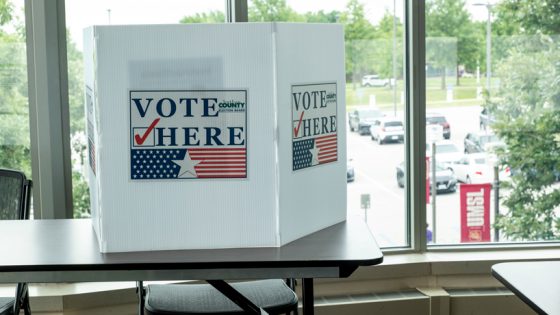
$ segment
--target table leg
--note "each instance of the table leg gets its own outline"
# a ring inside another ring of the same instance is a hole
[[[304,278],[302,282],[302,287],[303,309],[303,314],[306,315],[313,315],[314,313],[314,301],[313,282],[313,278]]]
[[[144,315],[144,304],[145,302],[144,298],[145,293],[143,285],[143,281],[138,281],[136,282],[137,288],[137,292],[139,301],[138,306],[138,315]]]

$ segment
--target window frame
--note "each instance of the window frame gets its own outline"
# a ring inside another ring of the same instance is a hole
[[[56,0],[47,4],[42,1],[25,0],[25,15],[28,68],[31,143],[33,178],[35,183],[34,196],[35,218],[46,219],[73,218],[70,151],[70,143],[66,41],[65,0]],[[385,254],[399,254],[440,252],[444,251],[461,252],[489,250],[536,249],[560,249],[560,242],[491,243],[487,244],[428,245],[426,233],[426,176],[425,151],[426,135],[425,8],[424,1],[404,0],[405,49],[403,56],[405,68],[405,152],[406,169],[405,180],[406,239],[408,246],[382,248]],[[227,22],[247,22],[248,12],[247,0],[225,0],[225,9]]]
[[[26,36],[30,133],[33,182],[34,180],[33,198],[34,218],[43,219],[53,219],[72,218],[73,214],[72,203],[72,187],[68,84],[66,40],[65,5],[64,0],[60,0],[49,2],[29,0],[25,0],[25,22]]]

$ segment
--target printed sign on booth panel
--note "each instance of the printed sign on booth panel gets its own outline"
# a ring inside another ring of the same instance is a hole
[[[212,178],[247,178],[247,94],[246,90],[208,90],[206,91],[130,91],[130,132],[131,136],[130,168],[131,180],[166,180]]]
[[[461,242],[490,242],[490,198],[491,184],[485,183],[487,184],[461,184],[460,187],[461,235]]]
[[[337,88],[336,83],[328,83],[324,84],[292,85],[292,120],[293,128],[292,139],[293,169],[294,171],[318,165],[334,162],[338,161],[337,112]]]

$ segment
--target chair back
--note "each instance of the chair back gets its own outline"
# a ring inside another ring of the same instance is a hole
[[[17,220],[28,219],[29,215],[30,191],[31,185],[31,181],[27,179],[24,173],[17,171],[4,169],[0,169],[0,220]]]
[[[27,179],[24,173],[17,171],[4,169],[0,169],[0,220],[25,220],[29,218],[30,201],[32,181]],[[12,312],[14,314],[19,314],[22,308],[26,315],[30,315],[29,296],[27,283],[18,283],[16,290],[16,294]]]

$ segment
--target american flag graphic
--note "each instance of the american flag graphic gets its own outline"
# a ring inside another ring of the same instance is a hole
[[[204,178],[247,178],[246,155],[246,148],[224,148],[156,149],[145,149],[131,150],[131,177],[136,180],[149,179]]]
[[[296,141],[293,142],[293,170],[297,170],[319,164],[323,164],[331,162],[337,161],[337,134],[329,134],[331,135],[320,136],[304,140]]]
[[[90,167],[92,170],[94,175],[96,175],[96,167],[95,150],[95,146],[94,141],[90,138],[88,138],[88,145],[89,161]]]

